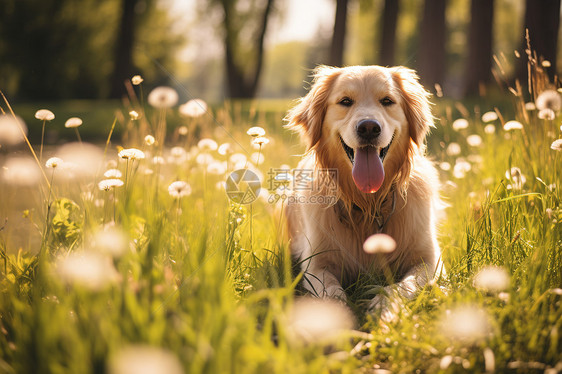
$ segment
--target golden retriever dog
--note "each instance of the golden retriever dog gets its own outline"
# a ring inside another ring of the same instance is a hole
[[[344,288],[365,276],[392,278],[395,283],[388,286],[370,301],[369,310],[380,312],[383,319],[393,318],[397,304],[386,296],[400,295],[411,299],[419,288],[442,273],[440,249],[436,237],[436,208],[439,203],[439,182],[436,169],[425,156],[425,137],[433,123],[427,91],[421,85],[415,72],[405,67],[356,66],[340,68],[322,66],[316,69],[313,84],[309,92],[287,115],[287,127],[300,133],[306,143],[307,151],[296,170],[314,171],[307,187],[294,192],[298,198],[291,199],[286,208],[291,251],[301,266],[304,287],[315,296],[346,299]],[[369,235],[383,233],[393,237],[397,247],[391,253],[367,253],[362,246]]]

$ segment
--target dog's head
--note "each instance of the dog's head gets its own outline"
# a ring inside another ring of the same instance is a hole
[[[305,137],[308,149],[316,152],[318,162],[322,168],[338,168],[340,183],[344,193],[355,195],[374,193],[385,186],[390,187],[393,182],[403,186],[407,181],[414,153],[423,147],[424,139],[432,123],[432,118],[427,91],[419,84],[417,76],[414,71],[403,67],[356,66],[342,68],[322,67],[316,68],[314,81],[310,91],[288,115],[288,127],[298,131]],[[353,184],[346,186],[346,180],[354,180],[355,190],[351,191]]]

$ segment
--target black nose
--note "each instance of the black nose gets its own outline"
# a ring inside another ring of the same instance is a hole
[[[381,131],[381,127],[378,121],[374,120],[366,119],[360,121],[357,126],[357,133],[359,137],[363,140],[367,141],[371,141],[378,137]]]

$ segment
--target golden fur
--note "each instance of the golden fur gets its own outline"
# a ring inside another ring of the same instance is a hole
[[[322,297],[346,298],[343,287],[357,280],[360,274],[388,275],[390,271],[399,282],[386,288],[387,293],[399,292],[402,296],[412,297],[418,288],[436,276],[440,261],[440,250],[436,239],[435,210],[439,200],[438,192],[439,184],[437,173],[431,162],[425,158],[425,137],[433,123],[428,94],[420,84],[414,71],[403,67],[360,66],[336,68],[322,66],[316,69],[312,89],[287,115],[288,127],[300,133],[307,146],[307,152],[296,169],[337,169],[337,204],[326,204],[294,202],[287,206],[287,217],[292,254],[301,262],[305,280],[303,284],[310,292]],[[373,194],[362,193],[356,186],[352,177],[352,165],[343,148],[341,140],[354,149],[360,146],[355,133],[358,122],[365,119],[377,120],[381,125],[382,130],[377,140],[381,148],[391,144],[383,163],[385,176],[382,186]],[[388,254],[367,254],[362,247],[367,237],[379,231],[393,237],[397,244],[396,250]],[[370,307],[379,309],[388,319],[391,304],[380,294],[372,300]],[[297,193],[306,198],[330,193],[321,186]],[[342,98],[351,98],[354,103],[349,106],[341,105]],[[393,101],[393,105],[382,105],[382,99],[388,97]]]

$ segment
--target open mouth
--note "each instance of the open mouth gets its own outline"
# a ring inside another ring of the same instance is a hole
[[[361,147],[355,150],[347,145],[340,136],[341,144],[352,164],[352,176],[356,186],[362,192],[371,194],[377,192],[382,185],[385,177],[383,161],[394,138],[394,133],[391,141],[386,147],[379,149],[373,146],[369,146]]]
[[[355,154],[355,150],[347,145],[344,141],[342,137],[340,135],[340,140],[343,148],[348,157],[352,164],[354,164]],[[380,148],[379,157],[381,161],[381,162],[385,160],[384,159],[392,143],[394,138],[394,133],[391,139],[391,140],[387,146],[381,149]],[[375,147],[369,146],[365,146],[368,147],[374,148]]]

